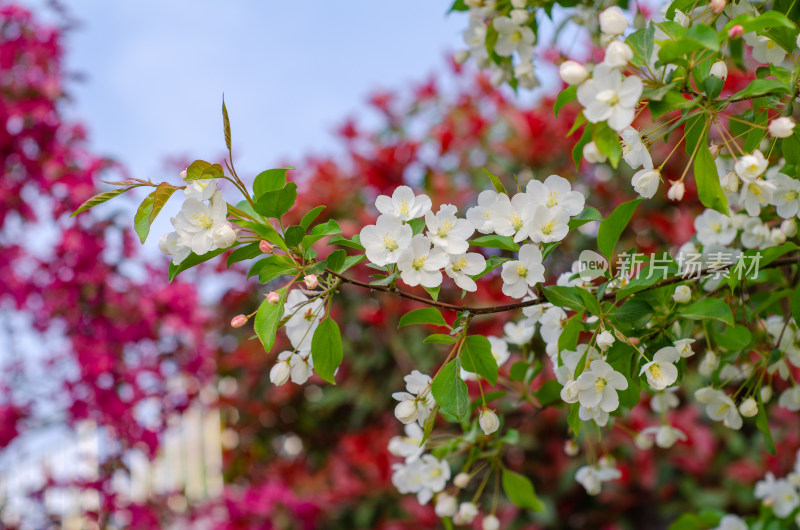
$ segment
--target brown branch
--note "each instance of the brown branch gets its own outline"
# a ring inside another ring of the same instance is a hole
[[[467,312],[473,315],[488,314],[510,311],[542,303],[537,299],[496,306],[476,307],[472,306],[451,304],[433,300],[391,287],[373,285],[349,278],[326,268],[326,272],[340,279],[342,282],[375,291],[383,292],[419,302],[424,304],[446,310],[454,311]],[[697,280],[710,270],[714,272],[721,272],[728,269],[735,264],[731,264],[724,267],[703,270],[696,277],[688,278],[677,276],[665,279],[637,292],[643,292],[678,283]],[[800,262],[800,255],[779,258],[760,268],[760,270],[790,265]],[[615,298],[617,293],[612,292],[604,295],[600,301],[608,301]]]

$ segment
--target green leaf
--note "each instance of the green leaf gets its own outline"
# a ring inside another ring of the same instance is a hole
[[[329,254],[326,260],[326,267],[336,272],[340,272],[339,270],[345,263],[346,256],[346,252],[342,249],[338,249],[333,252]]]
[[[227,110],[225,104],[223,94],[222,106],[222,110],[224,129],[224,133],[225,143],[230,153],[231,150],[231,130],[229,118]]]
[[[729,305],[717,298],[708,298],[695,302],[682,309],[678,312],[684,317],[693,320],[714,319],[725,323],[730,326],[734,325],[733,314]]]
[[[141,243],[144,243],[149,233],[152,224],[160,211],[171,196],[178,188],[167,183],[163,182],[150,194],[143,201],[136,213],[134,219],[135,225],[135,229],[140,238]]]
[[[434,344],[455,344],[456,340],[453,336],[444,334],[433,334],[426,337],[423,341],[423,343]]]
[[[416,235],[422,232],[426,228],[426,224],[424,219],[411,219],[405,223],[412,228],[412,235]]]
[[[611,316],[615,323],[621,323],[628,324],[634,327],[639,327],[649,321],[654,311],[652,306],[646,301],[639,298],[634,298],[629,300],[613,312]]]
[[[437,301],[438,299],[439,293],[441,289],[441,286],[437,286],[432,288],[426,287],[423,286],[424,290],[428,293],[432,300]]]
[[[284,168],[269,169],[258,174],[255,179],[253,186],[254,196],[257,201],[267,192],[280,190],[286,186],[287,182],[287,171],[294,168],[288,167]]]
[[[644,199],[640,198],[620,204],[605,220],[603,220],[600,224],[597,236],[597,241],[598,247],[602,254],[610,259],[613,255],[614,249],[621,235],[630,221],[637,207]]]
[[[308,228],[319,215],[325,208],[325,206],[317,206],[305,214],[302,218],[300,222],[300,226],[307,230]]]
[[[613,168],[617,168],[622,155],[622,149],[619,137],[616,131],[610,128],[605,122],[594,124],[592,137],[600,152],[607,156],[609,161]]]
[[[398,326],[400,328],[412,325],[432,325],[442,327],[449,327],[439,311],[436,308],[430,307],[413,310],[403,315],[400,319]]]
[[[461,363],[459,357],[451,361],[441,368],[439,372],[434,378],[432,384],[432,393],[434,398],[439,405],[442,412],[450,415],[460,420],[465,416],[468,410],[469,400],[467,385],[460,377]]]
[[[535,390],[534,395],[542,407],[550,406],[556,403],[560,403],[561,401],[560,393],[563,386],[555,380],[547,380],[536,392]]]
[[[85,201],[81,206],[72,213],[70,217],[73,217],[84,211],[88,210],[117,196],[137,186],[132,186],[125,188],[119,188],[98,194]]]
[[[219,255],[228,250],[227,248],[225,249],[219,249],[205,253],[206,254],[199,255],[192,253],[177,266],[170,262],[168,276],[169,283],[180,273],[201,263],[209,260]]]
[[[228,258],[226,263],[226,267],[229,268],[235,263],[260,256],[262,253],[257,242],[255,242],[240,247],[232,252]]]
[[[752,334],[745,326],[739,325],[725,327],[727,328],[721,333],[715,333],[714,338],[717,344],[728,351],[736,351],[741,350],[749,346],[752,340]]]
[[[571,85],[560,92],[557,97],[554,104],[554,114],[557,118],[561,109],[568,103],[575,100],[577,97],[577,85]]]
[[[650,60],[653,55],[655,44],[655,27],[651,22],[647,27],[639,30],[631,34],[626,38],[626,42],[631,48],[634,53],[631,63],[637,66],[646,66],[650,64]]]
[[[498,177],[493,174],[485,168],[482,168],[482,170],[489,178],[494,188],[498,193],[502,193],[507,194],[506,190],[504,186],[501,182]]]
[[[715,75],[708,75],[703,82],[703,87],[706,94],[708,98],[713,99],[717,98],[720,94],[724,86],[725,81]]]
[[[583,312],[580,311],[568,319],[558,340],[558,351],[569,350],[575,350],[581,332],[583,328],[582,320]]]
[[[800,324],[800,286],[797,286],[793,292],[791,298],[791,308],[792,314],[796,323]]]
[[[586,126],[580,139],[573,148],[572,155],[573,160],[576,170],[580,169],[581,161],[583,157],[583,149],[588,143],[592,141],[592,127]],[[583,117],[582,113],[577,116]]]
[[[496,361],[491,352],[491,345],[489,341],[485,336],[479,335],[473,335],[466,338],[462,347],[461,354],[461,359],[462,365],[465,370],[479,375],[494,386],[497,382],[498,372],[498,366]]]
[[[659,100],[650,100],[648,104],[652,118],[656,120],[666,113],[677,110],[691,108],[695,105],[694,100],[685,98],[678,90],[670,90]]]
[[[587,207],[576,216],[570,219],[568,223],[569,230],[571,231],[589,222],[596,221],[602,221],[602,216],[596,208],[591,207]]]
[[[265,217],[278,219],[289,211],[296,201],[297,193],[297,187],[295,183],[289,182],[281,189],[264,192],[257,200],[254,207],[257,212]]]
[[[358,235],[353,236],[352,240],[346,238],[342,236],[338,235],[331,237],[327,244],[328,246],[333,245],[345,247],[363,251],[366,249],[360,244],[360,239]]]
[[[335,385],[334,374],[341,363],[343,358],[343,350],[340,331],[336,322],[332,318],[327,318],[321,321],[314,333],[311,346],[314,370],[323,380]]]
[[[763,403],[759,395],[758,400],[758,413],[756,417],[756,426],[762,434],[765,447],[769,453],[775,456],[776,454],[776,449],[771,434],[767,415]]]
[[[700,24],[696,24],[688,28],[684,38],[688,38],[700,43],[705,48],[711,51],[718,52],[720,48],[719,36],[715,30],[708,25]]]
[[[288,284],[287,286],[277,290],[280,298],[278,304],[270,304],[265,297],[257,311],[254,323],[254,329],[266,352],[270,352],[275,342],[276,336],[284,311],[284,306],[288,291]]]
[[[287,228],[284,234],[284,239],[288,247],[297,247],[305,236],[305,229],[301,226],[295,225]]]
[[[473,240],[469,241],[470,245],[488,248],[495,248],[517,252],[519,251],[519,245],[512,240],[514,239],[509,236],[503,236],[492,234],[479,237]]]
[[[196,160],[190,164],[186,171],[187,173],[185,180],[190,181],[203,178],[203,174],[206,169],[210,168],[212,164],[208,162],[201,160]]]
[[[344,264],[335,272],[341,273],[345,272],[352,267],[366,259],[366,255],[356,255],[352,256],[345,257]]]
[[[702,204],[707,207],[715,210],[725,215],[729,215],[729,207],[727,198],[721,188],[719,177],[714,158],[707,147],[708,143],[708,131],[706,130],[701,136],[693,164],[694,173],[698,191],[698,195]],[[687,142],[690,140],[687,135]]]
[[[770,79],[755,79],[744,89],[730,97],[733,100],[746,99],[767,94],[782,95],[790,93],[791,91],[786,85],[786,84],[776,80]]]
[[[271,255],[265,257],[257,262],[250,270],[248,277],[257,274],[259,277],[259,282],[263,284],[269,283],[276,278],[283,275],[292,275],[296,273],[296,267],[289,263],[285,262],[283,258],[276,255]]]
[[[554,285],[552,286],[546,286],[542,288],[544,296],[548,302],[556,306],[569,308],[578,311],[584,309],[584,302],[577,287],[560,286]]]
[[[330,219],[327,222],[315,225],[303,239],[302,244],[304,248],[308,248],[322,238],[331,235],[335,235],[341,233],[341,229],[337,221]]]
[[[541,513],[545,513],[545,507],[541,500],[536,495],[533,485],[527,477],[504,468],[502,471],[502,483],[503,489],[506,495],[512,503],[521,508],[530,510]]]
[[[782,140],[781,151],[788,164],[797,166],[800,165],[800,128],[796,127],[793,135]]]

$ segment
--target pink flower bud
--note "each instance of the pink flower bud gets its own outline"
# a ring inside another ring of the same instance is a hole
[[[275,292],[271,292],[267,295],[267,299],[268,303],[275,305],[279,303],[280,299],[280,295]]]
[[[182,179],[186,179],[188,172],[187,174],[188,167],[180,172],[180,175]]]
[[[683,181],[674,181],[668,191],[667,195],[669,200],[676,201],[681,201],[684,195],[685,187]]]
[[[231,321],[231,326],[235,328],[238,328],[244,326],[248,320],[246,316],[242,314],[235,316]]]
[[[259,242],[259,249],[262,253],[269,254],[273,252],[273,250],[274,246],[270,243],[265,240],[263,240]]]
[[[726,5],[726,0],[712,0],[711,5],[712,9],[715,14],[719,14],[725,9]]]
[[[712,144],[709,148],[709,150],[713,158],[717,158],[718,157],[720,152],[721,146],[716,144]]]
[[[728,34],[728,38],[731,39],[737,39],[742,37],[744,33],[744,28],[740,25],[735,25],[729,30]]]
[[[304,276],[304,281],[308,289],[315,289],[318,285],[318,280],[316,275],[312,274]]]

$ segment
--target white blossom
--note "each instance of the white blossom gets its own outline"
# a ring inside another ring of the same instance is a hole
[[[776,206],[777,212],[780,217],[787,219],[797,216],[800,211],[800,181],[782,173],[778,173],[773,177],[768,180],[774,185],[771,203]]]
[[[468,220],[464,219],[457,219],[456,214],[457,210],[456,206],[447,204],[440,206],[439,211],[435,214],[431,211],[425,212],[425,219],[428,230],[427,235],[434,245],[440,248],[449,254],[454,255],[462,254],[466,252],[469,246],[467,240],[474,232],[474,228]]]
[[[567,317],[565,311],[559,307],[554,306],[545,310],[540,320],[541,326],[540,332],[543,340],[548,344],[553,343],[557,344],[559,338],[563,330],[563,324]]]
[[[600,493],[602,487],[602,483],[614,480],[621,478],[621,473],[618,469],[611,467],[583,466],[577,470],[575,477],[576,481],[581,484],[589,495],[596,495]]]
[[[416,494],[419,503],[423,505],[432,499],[434,493],[441,492],[445,487],[451,473],[449,466],[445,460],[440,461],[428,453],[419,458],[410,462],[393,464],[392,482],[401,494],[412,493]]]
[[[620,72],[601,63],[594,70],[592,79],[586,81],[578,87],[577,94],[578,101],[585,107],[584,114],[587,120],[592,123],[607,121],[609,126],[616,131],[620,131],[631,125],[634,117],[634,111],[642,92],[642,80],[635,76],[624,77]]]
[[[679,387],[675,386],[661,391],[654,392],[653,396],[650,402],[651,409],[657,413],[666,412],[679,406],[679,398],[675,395]]]
[[[654,436],[655,442],[658,447],[667,449],[671,447],[679,440],[683,441],[687,440],[686,434],[682,431],[670,425],[661,425],[659,426],[649,427],[640,432],[644,436]]]
[[[188,181],[186,186],[184,189],[184,194],[187,199],[195,199],[199,201],[210,200],[217,190],[216,185],[216,179],[195,179]]]
[[[180,236],[177,232],[169,232],[171,233],[163,234],[159,242],[159,249],[165,254],[173,256],[172,262],[174,265],[178,265],[190,255],[192,250],[188,245],[184,244]]]
[[[486,267],[486,263],[485,259],[481,254],[475,253],[463,253],[465,254],[449,255],[449,263],[445,267],[445,272],[449,277],[453,279],[457,286],[467,291],[473,292],[477,290],[477,285],[471,277],[484,271]]]
[[[795,487],[787,479],[780,479],[776,480],[774,476],[771,472],[767,472],[765,479],[756,483],[754,494],[755,497],[761,499],[764,504],[771,507],[776,516],[780,518],[788,517],[800,504],[800,498]]]
[[[707,209],[695,219],[694,224],[697,239],[704,245],[728,245],[736,238],[737,230],[732,226],[731,218],[715,210]]]
[[[505,339],[508,343],[520,346],[527,344],[532,339],[535,329],[523,321],[518,322],[508,322],[504,324]]]
[[[381,214],[392,216],[404,221],[424,216],[426,212],[430,210],[432,204],[430,198],[426,195],[422,194],[416,196],[411,188],[407,186],[399,186],[393,193],[392,197],[381,195],[377,197],[375,204],[376,207]]]
[[[713,75],[723,80],[727,79],[728,73],[727,66],[725,62],[720,60],[713,63],[709,71],[709,75]]]
[[[376,265],[383,266],[397,262],[399,256],[409,245],[413,235],[411,227],[405,224],[397,217],[385,214],[378,217],[375,225],[368,225],[361,229],[360,236],[361,243],[365,248],[365,252],[369,260]]]
[[[544,267],[542,264],[542,255],[540,250],[534,245],[526,244],[521,247],[518,255],[518,259],[503,263],[501,276],[504,283],[502,289],[503,293],[514,298],[521,298],[527,294],[529,287],[532,287],[539,283],[544,281]]]
[[[755,150],[752,154],[744,155],[737,160],[734,166],[734,170],[739,177],[746,182],[752,182],[765,172],[768,166],[768,162],[760,150]]]
[[[431,288],[439,286],[442,281],[441,269],[449,263],[449,257],[444,251],[437,247],[431,248],[431,241],[423,235],[419,234],[412,238],[409,247],[400,253],[397,263],[403,282],[410,286],[422,285],[424,287]]]
[[[727,514],[722,517],[719,525],[711,530],[748,530],[748,527],[745,521],[739,517],[735,515]]]
[[[652,169],[653,165],[651,156],[647,148],[641,139],[639,132],[632,127],[625,127],[620,133],[622,148],[623,158],[628,165],[633,169],[637,169],[641,167],[645,169]]]
[[[526,194],[535,204],[551,209],[559,208],[566,212],[567,216],[576,216],[584,209],[585,197],[580,192],[572,190],[570,182],[566,179],[557,175],[549,175],[543,183],[535,179],[528,182],[526,186]]]
[[[226,248],[224,247],[216,247],[214,233],[221,226],[229,225],[226,220],[227,214],[227,205],[222,197],[222,193],[218,191],[213,194],[209,206],[199,200],[192,198],[186,200],[177,216],[170,219],[177,232],[183,245],[188,246],[196,255],[201,255],[217,248]]]
[[[495,233],[504,236],[514,236],[514,242],[522,241],[529,236],[529,221],[533,215],[536,207],[526,193],[519,193],[510,199],[506,194],[499,194],[489,211],[489,218],[494,228]]]
[[[458,511],[452,521],[457,525],[469,525],[476,518],[479,512],[477,506],[471,502],[464,502],[460,504]]]
[[[603,163],[607,161],[607,156],[601,152],[593,140],[584,145],[582,152],[584,158],[590,163]]]
[[[472,207],[467,210],[466,215],[467,219],[477,231],[483,234],[488,234],[494,232],[494,226],[490,218],[490,210],[497,199],[498,193],[492,190],[484,190],[478,196],[477,205]]]
[[[612,6],[600,13],[599,20],[601,31],[607,35],[613,36],[618,35],[622,35],[628,27],[628,21],[621,9],[616,6]]]
[[[453,496],[444,493],[440,493],[436,496],[435,513],[438,517],[451,517],[455,515],[457,511],[457,499]]]
[[[479,414],[479,425],[484,434],[489,435],[497,431],[500,425],[500,421],[496,413],[490,409],[484,407]]]
[[[627,65],[629,61],[633,58],[633,50],[626,44],[617,40],[613,40],[608,45],[606,49],[603,64],[613,68],[621,68]]]
[[[707,387],[699,389],[695,393],[695,397],[699,403],[706,404],[706,414],[715,421],[722,421],[728,427],[732,429],[737,430],[742,427],[743,422],[736,405],[728,395],[722,391]]]
[[[782,47],[770,38],[749,33],[743,36],[747,44],[753,47],[752,55],[755,60],[762,63],[778,65],[783,62],[786,54]]]
[[[673,300],[677,303],[686,303],[690,301],[692,297],[691,289],[686,285],[680,285],[676,287],[673,296]]]
[[[569,216],[566,210],[561,207],[548,208],[544,206],[538,206],[529,220],[529,237],[535,243],[549,243],[563,240],[566,236],[569,230]]]
[[[503,16],[499,16],[494,19],[492,24],[497,31],[498,37],[494,49],[497,54],[502,57],[510,57],[516,50],[522,58],[530,58],[532,54],[535,35],[530,27],[516,22],[509,17]]]
[[[598,407],[605,412],[612,412],[618,408],[619,402],[617,391],[627,389],[628,385],[627,379],[620,373],[615,371],[607,362],[600,360],[593,360],[590,365],[590,369],[582,373],[577,379],[579,390],[579,400],[582,406],[589,408]]]
[[[771,182],[760,179],[756,179],[751,181],[744,181],[739,200],[740,204],[743,205],[749,216],[759,216],[762,207],[772,202],[774,186]]]
[[[696,342],[695,339],[686,338],[674,341],[674,346],[677,351],[682,358],[686,358],[690,357],[694,355],[694,351],[692,349],[692,344]]]
[[[658,189],[660,183],[661,177],[660,171],[657,169],[642,169],[637,171],[632,178],[631,183],[637,193],[644,198],[652,198]]]
[[[671,385],[677,380],[678,372],[677,368],[675,364],[680,358],[680,354],[676,348],[671,346],[662,348],[653,355],[653,360],[643,365],[640,371],[640,375],[645,374],[649,384],[655,390],[662,390]]]
[[[782,392],[778,401],[778,405],[791,411],[794,412],[800,411],[800,386],[795,385]]]
[[[388,451],[395,456],[405,458],[407,463],[419,458],[424,451],[426,443],[423,443],[424,433],[423,429],[416,423],[409,422],[404,426],[405,436],[396,436],[391,438],[388,445]]]

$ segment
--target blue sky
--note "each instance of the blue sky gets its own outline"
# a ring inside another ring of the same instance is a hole
[[[363,111],[365,96],[375,87],[400,88],[444,66],[444,52],[462,48],[460,33],[467,23],[464,15],[447,16],[448,0],[409,0],[402,2],[371,0],[280,2],[227,2],[195,0],[116,2],[105,0],[85,0],[67,3],[70,10],[84,25],[67,39],[67,65],[73,70],[86,75],[86,81],[70,85],[75,102],[72,112],[87,123],[95,151],[118,158],[139,177],[161,178],[164,157],[184,154],[194,158],[212,158],[223,151],[220,104],[224,92],[232,124],[238,170],[257,172],[278,160],[292,160],[307,152],[329,152],[335,146],[330,132],[346,116]],[[28,0],[28,5],[40,5],[44,0]]]

